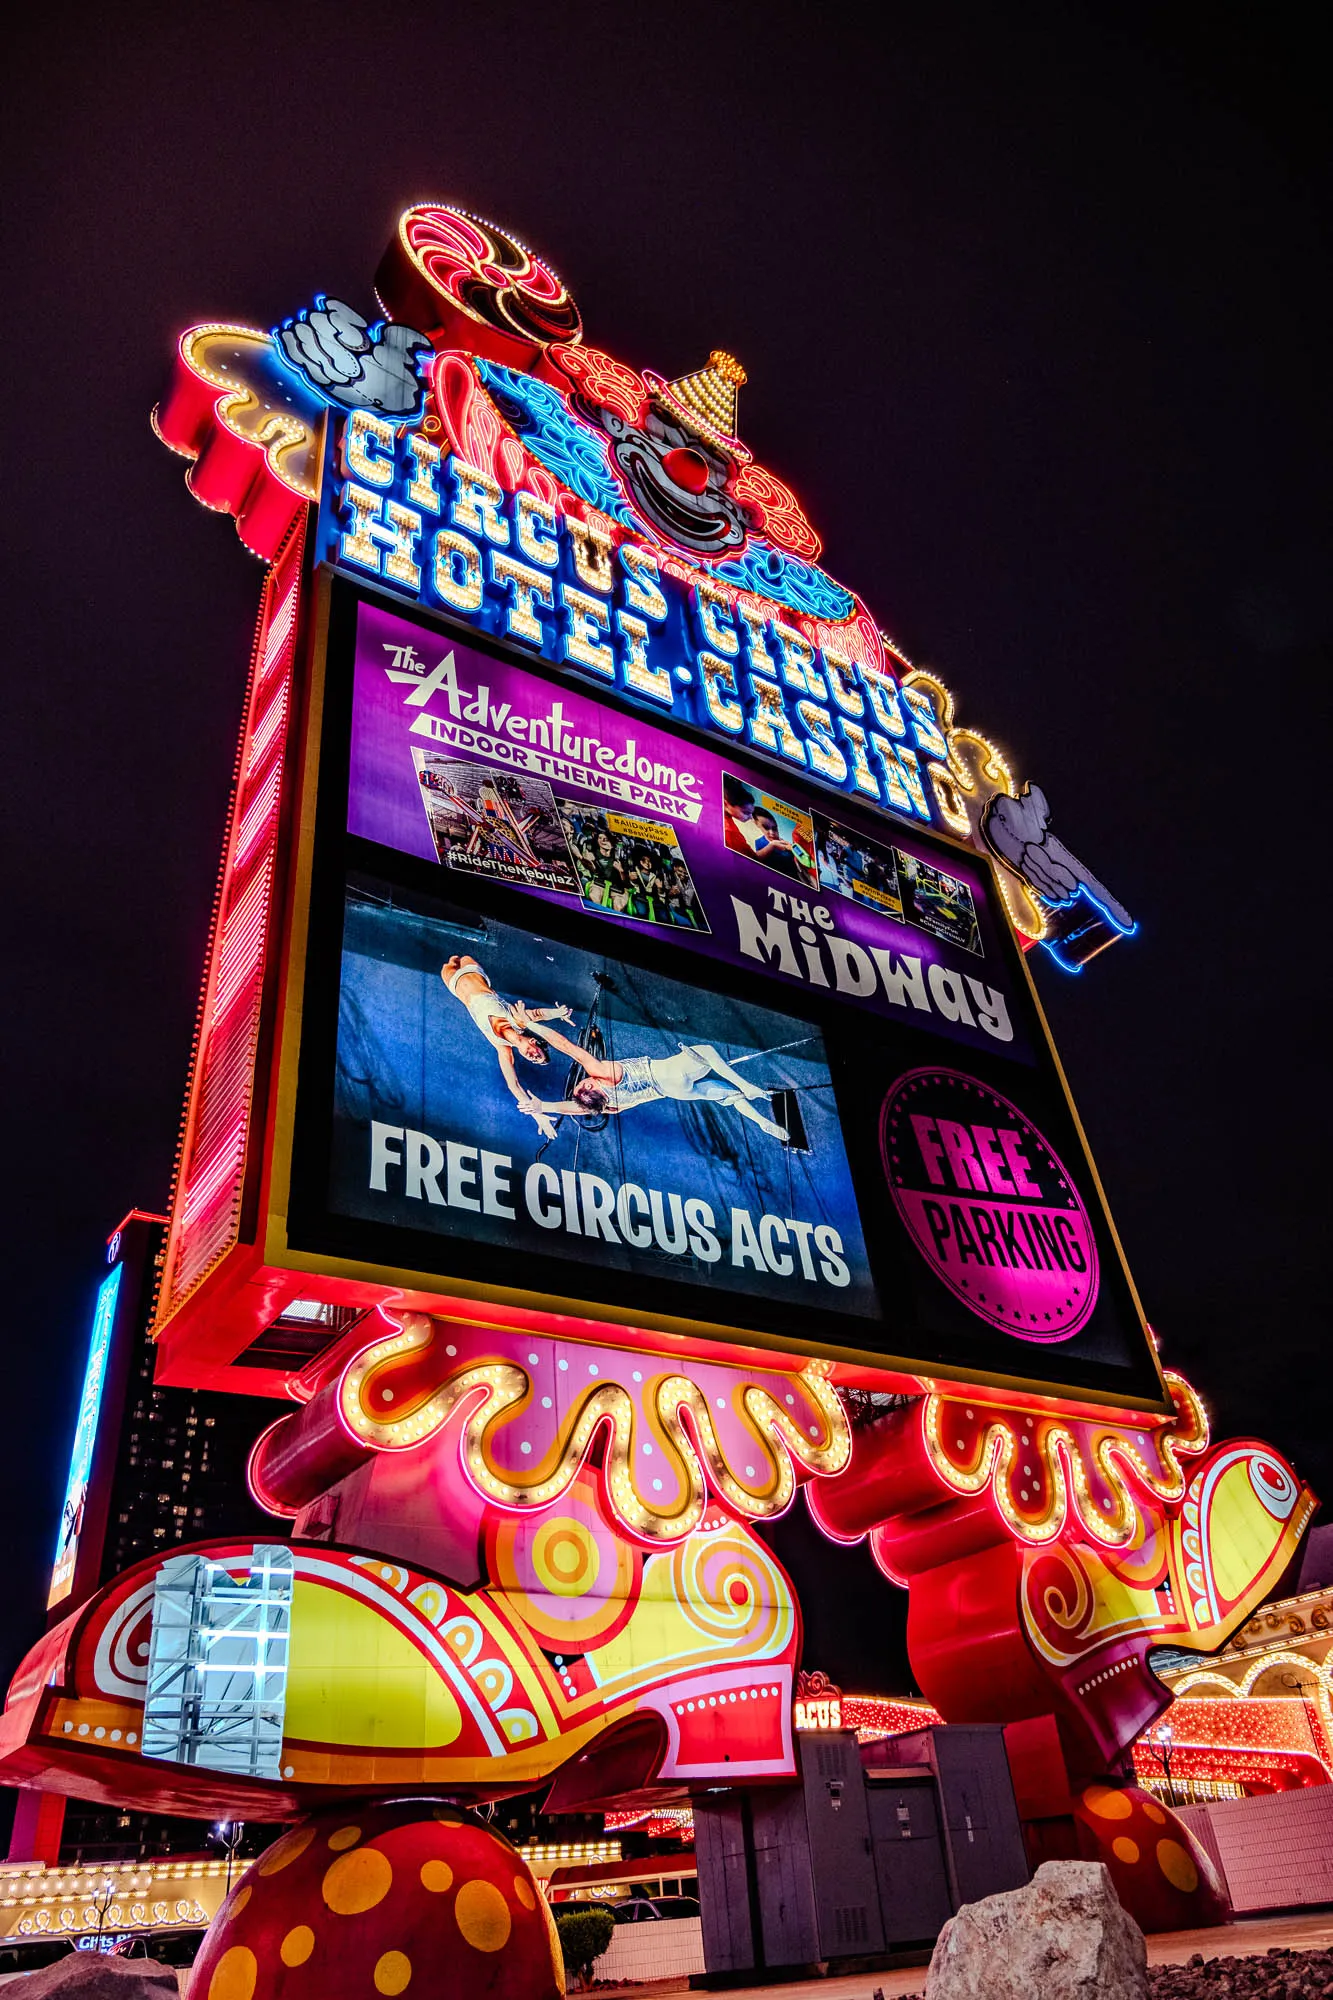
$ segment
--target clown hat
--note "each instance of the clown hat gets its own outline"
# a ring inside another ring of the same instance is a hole
[[[659,400],[696,431],[717,444],[735,450],[737,423],[737,389],[747,381],[745,370],[733,356],[723,349],[711,350],[708,365],[669,383],[653,377],[648,378]]]

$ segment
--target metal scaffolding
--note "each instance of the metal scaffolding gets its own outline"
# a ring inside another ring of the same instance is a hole
[[[166,1560],[154,1585],[149,1670],[141,1746],[146,1757],[256,1777],[280,1777],[294,1569],[291,1550],[283,1545],[257,1545],[244,1568],[189,1553]]]

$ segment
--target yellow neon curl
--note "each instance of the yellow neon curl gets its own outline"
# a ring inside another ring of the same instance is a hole
[[[537,1511],[566,1493],[601,1430],[607,1433],[600,1478],[613,1513],[629,1531],[648,1541],[677,1541],[692,1532],[703,1518],[709,1487],[740,1517],[764,1520],[784,1511],[794,1496],[797,1464],[808,1474],[828,1477],[843,1470],[851,1457],[851,1432],[837,1394],[821,1374],[810,1370],[797,1379],[822,1420],[818,1436],[802,1430],[766,1388],[752,1382],[742,1383],[739,1413],[772,1472],[753,1486],[735,1476],[719,1441],[708,1400],[683,1374],[665,1374],[644,1387],[643,1408],[656,1445],[675,1477],[675,1494],[653,1502],[641,1495],[633,1475],[638,1414],[628,1390],[605,1380],[588,1389],[565,1415],[544,1458],[524,1470],[498,1468],[490,1448],[500,1428],[516,1420],[530,1404],[531,1380],[521,1365],[505,1362],[465,1365],[420,1402],[392,1418],[371,1417],[364,1397],[371,1375],[385,1363],[430,1344],[433,1324],[425,1314],[407,1314],[400,1332],[366,1350],[346,1371],[338,1393],[341,1412],[354,1436],[376,1450],[406,1450],[435,1436],[458,1408],[476,1398],[463,1426],[460,1448],[468,1476],[485,1496],[506,1507]]]
[[[1106,1548],[1124,1548],[1136,1539],[1142,1519],[1125,1473],[1156,1500],[1169,1506],[1183,1499],[1187,1478],[1179,1453],[1197,1454],[1208,1444],[1208,1422],[1196,1393],[1182,1378],[1167,1371],[1165,1379],[1176,1406],[1177,1418],[1157,1434],[1157,1453],[1163,1469],[1155,1470],[1126,1432],[1105,1429],[1092,1441],[1091,1462],[1112,1493],[1111,1513],[1093,1507],[1086,1448],[1063,1421],[1043,1415],[1035,1435],[1022,1441],[1022,1449],[1040,1458],[1048,1490],[1047,1508],[1037,1517],[1023,1512],[1009,1499],[1009,1475],[1021,1443],[1005,1414],[999,1414],[985,1426],[970,1464],[959,1465],[942,1442],[941,1421],[950,1400],[934,1392],[924,1400],[923,1438],[935,1469],[957,1493],[976,1494],[989,1485],[1006,1523],[1020,1538],[1037,1544],[1053,1540],[1066,1525],[1071,1489],[1078,1518],[1087,1535]]]

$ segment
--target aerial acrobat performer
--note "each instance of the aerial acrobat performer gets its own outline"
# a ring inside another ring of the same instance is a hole
[[[571,1009],[564,1006],[530,1009],[505,1001],[491,985],[485,970],[471,954],[454,954],[440,969],[445,988],[467,1009],[479,1031],[494,1049],[503,1080],[521,1110],[533,1118],[548,1139],[556,1134],[537,1096],[526,1088],[516,1073],[516,1053],[536,1064],[547,1064],[550,1058],[540,1037],[542,1024],[553,1019],[572,1021]]]
[[[545,1024],[558,1010],[528,1010],[520,1004],[512,1010],[516,1021],[579,1065],[586,1073],[567,1099],[541,1103],[540,1109],[548,1119],[561,1114],[580,1116],[623,1113],[661,1099],[715,1103],[731,1108],[785,1144],[790,1136],[782,1124],[757,1108],[757,1102],[770,1094],[743,1078],[710,1043],[682,1044],[677,1055],[656,1057],[636,1054],[617,1061],[599,1057]]]

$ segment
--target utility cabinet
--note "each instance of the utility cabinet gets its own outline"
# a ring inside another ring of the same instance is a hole
[[[998,1725],[939,1726],[865,1745],[860,1755],[871,1787],[892,1782],[909,1770],[934,1782],[952,1909],[1025,1884],[1031,1877],[1005,1748],[1004,1729]]]
[[[852,1732],[805,1735],[800,1739],[805,1831],[815,1903],[816,1957],[822,1960],[881,1953],[885,1944],[866,1786],[857,1741]]]
[[[704,1950],[710,1981],[729,1984],[732,1976],[875,1958],[905,1946],[929,1944],[960,1905],[1027,1883],[1029,1872],[1000,1728],[940,1727],[860,1747],[853,1732],[805,1733],[800,1738],[801,1783],[794,1787],[710,1791],[693,1801]]]
[[[886,1943],[890,1948],[935,1937],[953,1912],[935,1782],[929,1772],[909,1773],[876,1772],[866,1785],[877,1884]]]

